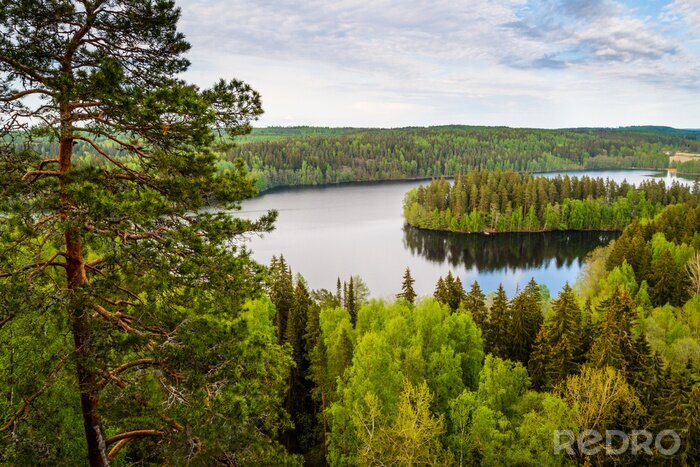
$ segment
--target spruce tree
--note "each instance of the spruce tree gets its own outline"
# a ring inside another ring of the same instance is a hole
[[[311,387],[307,378],[310,364],[305,344],[305,336],[308,326],[307,320],[313,304],[308,289],[302,276],[297,275],[292,305],[289,312],[286,330],[287,337],[286,342],[290,345],[295,365],[290,372],[286,401],[286,408],[294,424],[294,429],[286,432],[283,437],[287,449],[292,452],[301,452],[301,448],[307,448],[303,442],[311,432],[313,417],[310,396]]]
[[[443,278],[439,276],[434,293],[434,297],[439,303],[446,304],[448,303],[448,290],[445,282]]]
[[[488,310],[486,304],[485,297],[477,281],[474,281],[469,291],[465,296],[464,302],[466,311],[470,312],[473,320],[478,325],[482,332],[482,335],[486,336],[489,321]]]
[[[347,302],[347,310],[350,316],[351,322],[354,328],[357,320],[357,299],[355,290],[354,280],[352,276],[348,282],[346,304]]]
[[[273,258],[270,268],[271,278],[271,283],[269,289],[269,295],[271,300],[275,306],[276,310],[275,320],[277,329],[279,342],[281,343],[286,341],[288,336],[287,331],[287,327],[290,311],[294,304],[294,287],[292,273],[291,269],[282,255],[278,258]]]
[[[670,370],[666,373],[664,385],[653,405],[652,411],[654,415],[655,429],[659,431],[669,429],[675,430],[681,438],[681,452],[673,456],[683,465],[696,465],[700,460],[700,379],[693,371],[692,365],[689,361],[684,368],[677,370]]]
[[[552,303],[552,310],[551,315],[538,332],[528,365],[532,372],[536,386],[547,389],[552,387],[576,371],[581,350],[581,312],[573,289],[566,283],[558,297]]]
[[[270,231],[274,214],[255,221],[235,219],[229,213],[256,190],[241,160],[224,173],[217,173],[216,156],[234,137],[250,130],[249,123],[262,112],[259,94],[240,81],[219,82],[203,90],[180,79],[188,67],[188,43],[177,29],[180,13],[171,0],[0,1],[0,174],[0,294],[1,308],[18,296],[26,299],[12,305],[15,323],[31,320],[44,335],[28,333],[22,343],[41,352],[27,352],[27,376],[0,431],[12,429],[13,437],[0,439],[0,452],[18,456],[11,463],[35,463],[108,465],[120,454],[133,463],[181,464],[189,462],[211,464],[232,457],[243,463],[270,463],[280,414],[278,402],[289,358],[268,334],[272,329],[265,304],[257,313],[245,312],[248,301],[262,289],[262,268],[232,241],[249,231]],[[54,409],[59,399],[62,413],[83,418],[85,458],[72,459]],[[23,445],[56,446],[51,454],[21,450]],[[240,398],[248,399],[248,412],[228,402]],[[249,337],[257,319],[260,331],[254,341]],[[215,202],[222,210],[201,210]],[[38,147],[48,147],[50,154],[42,157]],[[9,321],[2,326],[3,333],[16,325]]]
[[[407,267],[403,276],[402,287],[401,293],[397,295],[397,297],[406,299],[409,303],[415,303],[416,294],[414,290],[413,285],[416,281],[412,278],[409,267],[408,269]]]
[[[635,306],[634,302],[625,288],[619,287],[610,299],[605,301],[602,305],[605,311],[596,338],[591,347],[588,360],[591,365],[598,367],[609,366],[625,372],[629,363],[629,360],[633,354],[632,325],[635,319]]]
[[[511,311],[506,293],[502,284],[500,283],[490,309],[490,331],[489,336],[490,340],[487,343],[485,350],[492,353],[496,356],[505,359],[509,353],[511,342],[511,328],[512,322],[511,315]]]
[[[520,362],[527,365],[534,342],[543,320],[540,303],[541,299],[540,289],[536,282],[532,279],[526,288],[513,299],[510,306],[511,310],[512,322],[510,329],[510,345],[507,352],[507,357],[511,360]]]
[[[651,290],[651,299],[654,305],[661,306],[666,303],[669,303],[676,306],[680,306],[686,296],[685,283],[685,275],[677,266],[670,250],[664,249],[660,254],[659,258],[654,261],[653,266],[653,271],[650,278]]]

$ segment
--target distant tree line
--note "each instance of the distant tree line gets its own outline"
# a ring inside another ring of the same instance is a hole
[[[415,188],[407,193],[404,202],[404,216],[408,224],[421,228],[459,232],[479,232],[483,231],[506,232],[559,230],[621,230],[636,217],[651,217],[661,211],[664,206],[685,201],[697,195],[697,188],[693,189],[675,182],[668,188],[663,180],[646,180],[636,188],[626,182],[618,183],[612,180],[602,178],[559,176],[551,178],[512,171],[482,170],[470,172],[463,176],[458,174],[452,183],[444,179],[435,179],[428,185]]]
[[[664,151],[700,149],[700,134],[649,128],[643,131],[628,129],[613,130],[597,129],[553,130],[491,127],[445,126],[424,128],[378,129],[279,128],[257,129],[247,138],[248,143],[231,148],[219,165],[223,171],[238,158],[243,158],[256,178],[259,190],[278,186],[327,184],[352,181],[424,178],[455,175],[473,169],[494,169],[537,172],[594,168],[668,168],[668,157]]]

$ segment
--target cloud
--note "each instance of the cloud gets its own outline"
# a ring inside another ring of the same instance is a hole
[[[700,28],[700,0],[676,0],[665,7],[663,18],[672,22],[684,22],[689,26],[696,28]]]
[[[177,0],[183,11],[181,27],[192,44],[191,58],[194,66],[190,76],[205,85],[221,75],[241,76],[262,91],[267,111],[265,122],[303,123],[326,122],[388,125],[462,122],[502,124],[532,120],[531,125],[551,126],[563,124],[561,105],[575,98],[589,107],[578,112],[595,117],[595,104],[616,101],[606,94],[615,90],[625,91],[619,106],[641,99],[665,100],[659,106],[676,121],[681,113],[671,111],[671,102],[678,105],[679,97],[700,90],[699,51],[691,48],[670,24],[694,22],[697,0],[677,0],[660,9],[664,14],[656,19],[616,0],[474,0],[459,2],[451,0],[337,0],[333,2],[318,0]],[[566,109],[566,126],[576,125],[576,114]],[[636,97],[628,96],[629,89],[640,90]]]
[[[648,26],[643,19],[630,16],[621,4],[608,0],[546,0],[529,4],[527,8],[523,9],[518,20],[504,25],[525,39],[538,42],[547,48],[548,52],[540,58],[533,59],[527,55],[516,57],[507,63],[515,67],[542,65],[544,67],[555,65],[560,68],[569,64],[626,63],[659,60],[679,53],[679,46],[672,40],[658,33]]]

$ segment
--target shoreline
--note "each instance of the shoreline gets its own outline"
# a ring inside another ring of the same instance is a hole
[[[428,181],[439,178],[442,178],[450,180],[454,179],[455,175],[436,175],[438,176],[422,177],[390,178],[375,180],[354,180],[324,183],[320,184],[279,185],[259,191],[253,198],[256,198],[269,193],[300,189],[319,188],[358,185],[370,185],[386,183],[393,183],[423,181]],[[629,171],[633,170],[638,171],[670,172],[672,168],[644,168],[636,167],[634,168],[592,168],[570,169],[557,169],[546,171],[529,172],[527,171],[518,171],[518,173],[547,174],[562,172],[583,172],[624,171]],[[691,176],[694,174],[686,174]]]
[[[624,229],[552,229],[530,230],[517,230],[501,231],[489,229],[481,231],[475,232],[459,231],[421,227],[405,222],[403,226],[422,231],[443,233],[448,234],[466,235],[487,236],[496,236],[506,234],[539,234],[555,232],[592,232],[590,233],[599,232],[609,233],[614,232],[622,232]]]

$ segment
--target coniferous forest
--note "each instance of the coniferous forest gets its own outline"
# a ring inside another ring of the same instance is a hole
[[[693,189],[675,182],[667,187],[664,181],[646,180],[637,187],[601,178],[559,176],[552,178],[522,174],[511,171],[474,171],[464,176],[457,174],[452,184],[444,179],[435,179],[429,185],[416,188],[407,193],[404,203],[404,216],[409,225],[428,229],[458,232],[479,232],[483,231],[506,232],[561,230],[621,230],[634,219],[654,217],[666,206],[687,201],[700,195],[700,186],[696,183]]]
[[[0,1],[0,465],[486,465],[695,465],[700,463],[700,200],[696,189],[650,181],[636,187],[590,178],[543,178],[512,171],[595,166],[666,166],[665,148],[696,149],[695,137],[656,129],[567,131],[456,128],[383,131],[344,129],[287,129],[288,135],[249,132],[262,111],[261,96],[247,83],[233,79],[202,88],[182,80],[190,46],[178,29],[180,12],[170,0]],[[253,260],[240,238],[272,231],[278,213],[271,211],[251,220],[234,216],[244,199],[274,185],[457,175],[453,183],[440,179],[407,195],[407,219],[418,226],[456,231],[578,229],[621,229],[620,237],[588,255],[579,280],[554,292],[533,280],[513,294],[464,283],[451,271],[436,282],[433,296],[418,296],[410,268],[396,278],[401,287],[391,301],[373,298],[362,277],[338,270],[335,290],[315,289],[280,255],[267,267]],[[577,436],[590,430],[646,430],[654,434],[671,429],[678,433],[679,450],[669,451],[674,439],[666,437],[641,452],[591,453],[574,442],[569,450],[554,450],[553,440],[559,429]]]

